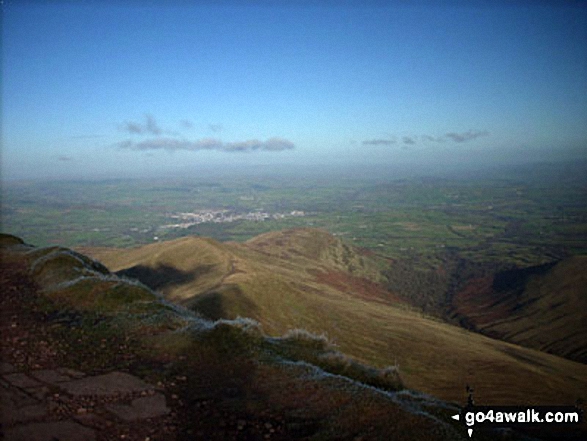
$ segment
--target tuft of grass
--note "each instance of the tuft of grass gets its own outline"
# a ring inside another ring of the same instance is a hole
[[[315,365],[330,373],[348,377],[354,380],[383,390],[394,391],[400,390],[404,388],[397,366],[389,366],[383,369],[379,369],[359,363],[343,353],[336,351],[332,351],[321,355],[314,362]]]
[[[281,357],[295,361],[304,361],[320,368],[326,372],[347,377],[358,382],[371,386],[390,391],[396,391],[404,388],[397,366],[390,366],[382,369],[378,369],[358,362],[352,358],[336,350],[325,334],[318,335],[302,329],[295,329],[287,332],[282,338],[272,338],[267,340],[272,344],[272,349]]]
[[[236,355],[247,354],[254,354],[258,353],[265,338],[259,323],[254,320],[247,318],[238,317],[236,320],[227,320],[223,319],[212,322],[201,321],[197,323],[195,335],[202,344],[214,347],[219,353],[228,353]]]
[[[315,334],[301,328],[296,328],[286,332],[281,339],[282,344],[288,346],[292,346],[293,348],[318,351],[325,351],[329,349],[333,346],[326,334]]]

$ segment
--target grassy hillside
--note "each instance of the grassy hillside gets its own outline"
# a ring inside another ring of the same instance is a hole
[[[503,271],[494,276],[473,280],[453,298],[454,315],[458,317],[482,333],[522,345],[559,355],[585,363],[587,358],[587,256],[575,256],[553,264],[519,270]]]
[[[260,322],[268,335],[278,335],[299,327],[317,334],[325,334],[336,343],[338,349],[360,361],[380,368],[399,365],[404,383],[409,387],[449,401],[464,402],[466,384],[474,385],[478,402],[512,404],[574,403],[587,388],[587,366],[541,352],[488,338],[432,319],[412,310],[378,284],[380,262],[348,246],[324,232],[309,228],[262,235],[243,244],[214,242],[210,240],[190,237],[133,249],[85,250],[119,274],[138,275],[146,283],[164,273],[176,275],[165,282],[163,277],[156,286],[166,297],[212,318],[251,317]]]
[[[71,250],[60,248],[36,249],[4,235],[0,240],[0,305],[11,320],[0,327],[6,344],[2,345],[2,361],[21,371],[34,373],[41,369],[65,369],[97,375],[112,372],[127,372],[158,386],[172,412],[163,429],[151,420],[138,424],[117,421],[110,425],[92,424],[98,439],[144,440],[149,429],[161,434],[157,439],[251,439],[302,440],[351,439],[427,440],[466,439],[466,430],[450,418],[458,409],[454,406],[403,388],[396,370],[372,368],[349,359],[331,346],[325,338],[302,331],[294,331],[279,337],[267,337],[256,322],[248,319],[208,321],[164,301],[160,296],[141,284],[116,277],[98,263]],[[57,414],[47,413],[42,418],[50,423],[62,415],[69,415],[70,409],[61,405]],[[86,401],[90,418],[78,419],[86,424],[105,420],[92,414],[92,401]],[[56,395],[50,394],[41,400],[40,406],[51,406]],[[65,395],[56,398],[67,404],[73,398]],[[479,439],[491,439],[491,435],[480,434]]]

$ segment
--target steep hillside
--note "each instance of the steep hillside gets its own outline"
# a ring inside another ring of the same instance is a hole
[[[500,272],[493,277],[487,277],[473,280],[453,297],[452,304],[454,317],[484,334],[529,347],[566,357],[587,364],[587,256],[575,256],[556,263],[523,269]]]
[[[356,363],[337,351],[323,338],[300,330],[278,337],[266,337],[257,323],[249,319],[208,321],[169,303],[145,286],[110,274],[101,264],[65,248],[35,249],[11,237],[1,236],[0,243],[0,303],[3,319],[0,326],[2,339],[0,435],[8,441],[24,439],[114,440],[208,440],[247,439],[300,440],[343,439],[429,440],[466,439],[466,429],[449,418],[458,410],[455,406],[403,388],[396,369],[381,370]],[[479,434],[479,439],[491,440],[492,434]]]
[[[384,303],[395,303],[399,301],[396,296],[384,289],[380,283],[382,278],[378,269],[379,262],[358,253],[327,233],[319,230],[300,229],[262,235],[244,244],[232,243],[221,243],[208,239],[189,237],[132,249],[83,249],[83,251],[106,263],[111,270],[125,276],[137,278],[150,287],[164,293],[167,298],[183,305],[191,307],[210,318],[234,318],[238,316],[247,316],[262,321],[299,297],[315,297],[316,293],[322,296],[333,295],[360,296]],[[266,323],[267,332],[282,333],[296,325],[285,317],[273,323]]]
[[[243,244],[217,242],[196,238],[186,238],[135,249],[86,251],[103,261],[112,271],[127,275],[140,275],[145,284],[163,272],[177,275],[166,283],[162,278],[157,286],[166,297],[212,318],[252,317],[261,323],[265,332],[271,335],[279,335],[291,329],[302,328],[317,334],[326,333],[337,345],[340,351],[362,362],[382,368],[391,365],[399,365],[404,383],[411,388],[429,393],[445,400],[463,402],[466,383],[475,386],[477,400],[489,403],[515,404],[542,403],[573,403],[587,387],[587,367],[581,364],[479,335],[432,319],[408,308],[378,284],[378,262],[321,231],[302,229],[264,235]]]
[[[123,252],[119,249],[113,249],[81,250],[101,261],[106,262],[111,271],[141,280],[148,286],[166,294],[171,299],[180,302],[184,299],[192,297],[194,292],[204,292],[216,286],[231,273],[233,267],[232,263],[234,258],[230,250],[221,244],[210,239],[205,239],[194,237],[186,237],[173,241],[153,244],[138,248],[128,249]]]
[[[246,242],[247,247],[273,257],[285,260],[297,261],[303,264],[304,259],[320,265],[324,265],[331,269],[346,272],[353,276],[362,277],[377,282],[385,281],[381,275],[381,262],[355,248],[350,246],[323,230],[307,228],[299,228],[301,229],[285,230],[263,234]]]

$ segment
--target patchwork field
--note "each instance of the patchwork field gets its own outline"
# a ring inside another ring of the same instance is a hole
[[[190,235],[198,235],[222,241],[244,241],[263,233],[297,227],[322,228],[356,246],[366,248],[385,258],[407,260],[421,268],[435,268],[456,252],[459,257],[483,264],[529,266],[587,252],[586,164],[541,165],[481,171],[475,174],[448,174],[437,177],[401,177],[378,169],[356,173],[308,173],[295,169],[279,174],[221,174],[171,180],[117,180],[99,181],[7,182],[2,189],[2,230],[27,237],[30,242],[40,246],[55,244],[66,246],[105,246],[130,247]]]

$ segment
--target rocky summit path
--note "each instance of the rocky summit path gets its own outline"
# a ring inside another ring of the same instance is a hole
[[[122,422],[136,422],[164,417],[170,413],[165,396],[153,386],[132,375],[116,371],[100,375],[88,376],[81,372],[65,368],[33,370],[27,373],[20,371],[10,363],[3,362],[0,366],[0,400],[2,412],[0,417],[6,441],[91,441],[97,439],[96,431],[114,428]],[[122,433],[117,439],[127,438]]]
[[[3,263],[0,273],[0,438],[9,441],[109,441],[113,440],[138,441],[177,440],[177,410],[179,406],[177,396],[169,391],[164,383],[151,384],[138,377],[113,366],[111,370],[84,372],[80,369],[72,369],[68,361],[72,354],[51,331],[51,322],[43,319],[43,314],[35,310],[35,299],[38,295],[37,287],[29,281],[22,270]]]
[[[47,309],[44,295],[30,277],[28,267],[22,263],[3,260],[0,251],[0,440],[15,441],[103,441],[282,440],[303,438],[313,424],[313,418],[294,417],[286,423],[284,416],[264,406],[251,410],[239,402],[240,393],[230,376],[237,367],[220,363],[204,364],[194,372],[175,369],[177,361],[164,354],[161,359],[144,358],[137,349],[137,343],[115,334],[107,336],[92,331],[93,317],[80,331],[80,311]],[[194,389],[191,394],[185,391],[191,374]]]

